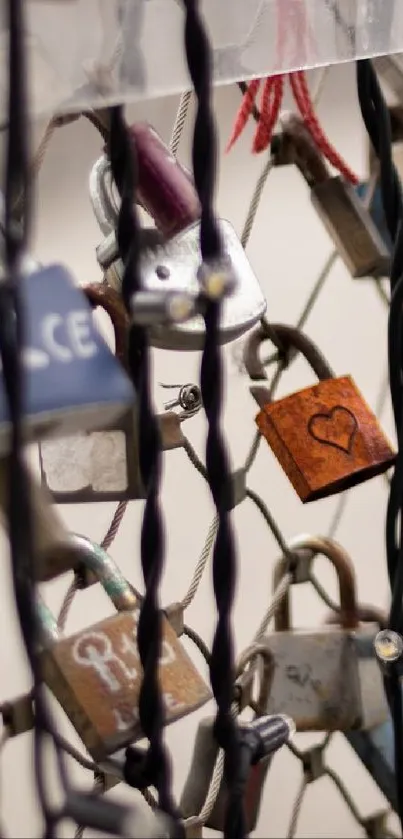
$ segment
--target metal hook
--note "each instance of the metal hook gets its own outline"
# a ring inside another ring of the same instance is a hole
[[[171,410],[175,407],[182,407],[182,412],[178,415],[183,420],[195,415],[200,409],[202,404],[200,387],[198,385],[190,383],[183,385],[173,385],[160,383],[160,386],[166,389],[179,389],[179,393],[176,399],[170,401],[164,404],[164,410],[167,411]]]

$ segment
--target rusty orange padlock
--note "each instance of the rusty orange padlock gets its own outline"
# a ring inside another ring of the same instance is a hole
[[[261,410],[256,419],[259,430],[266,439],[303,503],[326,497],[349,488],[389,469],[397,459],[375,416],[350,376],[335,377],[326,361],[312,341],[297,328],[276,324],[271,326],[271,333],[275,335],[284,353],[301,352],[319,379],[319,383],[273,402],[270,393],[265,386],[252,386],[251,391]],[[262,325],[252,334],[246,345],[244,356],[245,367],[251,378],[256,380],[268,378],[258,356],[260,345],[269,336],[266,327]]]

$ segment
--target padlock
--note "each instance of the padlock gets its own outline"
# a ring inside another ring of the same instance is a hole
[[[393,244],[391,240],[384,213],[382,195],[379,182],[377,182],[372,194],[369,206],[369,210],[372,219],[377,228],[377,229],[387,248],[390,255],[392,254]],[[360,200],[363,202],[365,201],[368,188],[371,188],[370,184],[364,181],[357,185],[356,192]]]
[[[388,710],[381,671],[374,655],[373,643],[378,629],[376,623],[360,624],[357,612],[354,571],[350,558],[339,544],[325,537],[302,536],[293,540],[289,546],[297,565],[299,560],[299,552],[311,551],[313,555],[320,554],[329,559],[337,574],[340,597],[339,626],[323,626],[310,630],[293,630],[290,618],[289,592],[287,592],[275,615],[275,631],[264,639],[276,661],[267,708],[267,713],[284,713],[293,718],[298,731],[347,731],[353,729],[368,729],[387,720]],[[289,567],[289,560],[282,558],[276,565],[273,584],[276,589]]]
[[[143,289],[148,292],[160,293],[186,292],[191,295],[197,295],[200,290],[198,272],[202,262],[200,248],[200,225],[197,221],[164,243],[153,238],[150,231],[143,231],[140,258],[140,270]],[[223,344],[233,341],[259,321],[266,309],[266,301],[240,242],[229,221],[221,220],[218,223],[225,254],[233,279],[234,291],[223,301],[218,341]],[[97,258],[104,271],[106,283],[120,293],[123,273],[123,264],[119,256],[114,229],[116,222],[111,198],[105,195],[108,191],[99,184],[94,175],[91,190],[93,204],[100,227],[106,238],[97,251]],[[194,315],[181,324],[157,323],[149,326],[148,333],[151,345],[162,349],[179,350],[201,350],[204,344],[205,326],[202,315]]]
[[[55,619],[42,601],[38,600],[39,625],[42,631],[42,649],[39,660],[44,681],[61,705],[94,760],[100,761],[118,752],[142,737],[139,721],[138,702],[141,680],[141,666],[137,646],[137,629],[140,610],[136,595],[111,559],[100,548],[91,555],[87,550],[83,551],[82,562],[97,574],[105,591],[116,607],[119,613],[67,638],[60,638]],[[159,673],[165,716],[164,723],[168,724],[199,708],[211,698],[211,693],[181,645],[166,617],[162,615],[162,646]]]
[[[81,290],[76,287],[67,270],[60,266],[54,265],[31,274],[22,273],[20,285],[22,302],[25,313],[22,356],[25,378],[23,393],[23,430],[26,440],[31,442],[46,437],[55,437],[105,427],[119,419],[134,404],[135,394],[129,378],[93,324],[90,307]],[[7,453],[10,433],[9,411],[3,383],[0,377],[0,455]]]
[[[117,501],[144,498],[145,492],[140,475],[137,433],[137,417],[135,408],[126,412],[112,428],[93,433],[72,435],[62,440],[44,441],[39,444],[42,482],[47,487],[56,503],[81,503],[99,501]],[[120,296],[117,292],[103,284],[94,284],[83,288],[84,293],[93,307],[100,306],[107,312],[113,324],[115,337],[115,351],[122,364],[126,364],[127,338],[129,326],[129,319]],[[180,418],[174,411],[168,411],[158,417],[162,447],[165,451],[183,446],[184,440]]]
[[[183,817],[187,819],[199,813],[206,799],[218,753],[218,745],[213,733],[214,725],[214,718],[210,717],[200,722],[196,736],[192,761],[182,794],[180,806]],[[273,657],[266,645],[256,644],[245,650],[238,663],[235,687],[235,695],[241,708],[246,707],[245,698],[237,690],[237,686],[251,698],[253,676],[256,663],[263,665],[259,675],[259,692],[256,704],[257,714],[263,714],[268,698],[273,671]],[[248,833],[256,827],[264,785],[276,745],[272,748],[268,750],[265,756],[250,768],[245,789],[244,802]],[[206,822],[206,826],[218,830],[223,830],[227,793],[225,781],[222,779],[219,791],[212,811]],[[260,718],[266,720],[266,716]]]
[[[255,829],[259,814],[264,785],[275,752],[289,740],[294,730],[292,722],[282,715],[270,715],[258,718],[249,724],[240,724],[239,729],[242,741],[244,735],[259,733],[259,729],[267,734],[267,743],[262,743],[259,757],[247,764],[244,780],[245,781],[243,799],[247,834]],[[215,717],[210,717],[200,722],[197,732],[191,765],[180,800],[180,809],[184,818],[189,818],[200,812],[206,799],[217,758],[219,748],[214,736]],[[205,823],[207,828],[223,832],[228,798],[226,783],[222,780],[214,806]]]
[[[282,118],[282,133],[274,137],[272,150],[275,165],[296,164],[310,188],[311,200],[349,271],[353,277],[373,276],[382,277],[387,275],[390,265],[390,256],[388,250],[373,221],[370,214],[359,199],[353,187],[339,176],[332,177],[324,160],[321,156],[302,120],[293,114]]]
[[[334,377],[329,365],[311,340],[297,328],[273,323],[271,330],[281,342],[284,353],[298,350],[304,356],[319,379],[319,383],[273,402],[266,386],[252,386],[251,391],[261,410],[256,419],[258,428],[267,441],[300,498],[305,503],[343,491],[384,472],[392,466],[396,457],[376,418],[350,376]],[[251,379],[268,378],[258,356],[260,344],[268,338],[266,329],[260,326],[246,342],[244,354],[245,367]]]

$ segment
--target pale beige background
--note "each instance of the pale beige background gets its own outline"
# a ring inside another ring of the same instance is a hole
[[[296,171],[290,169],[271,173],[247,253],[267,295],[269,319],[295,323],[313,284],[333,246],[310,203],[308,189]],[[101,236],[90,207],[87,184],[90,167],[102,149],[97,134],[87,122],[81,121],[56,133],[38,181],[33,252],[42,262],[65,261],[80,284],[101,279],[94,252]],[[370,280],[352,280],[339,260],[307,324],[308,333],[316,340],[338,374],[351,373],[370,404],[374,407],[386,369],[386,336],[387,312]],[[214,513],[205,484],[190,465],[183,451],[169,452],[165,461],[162,498],[167,532],[165,573],[162,588],[163,604],[180,599],[186,590]],[[382,477],[354,489],[337,536],[353,557],[361,600],[385,607],[389,601],[385,566],[384,525],[387,494]],[[232,514],[238,550],[239,577],[234,620],[237,650],[248,644],[270,599],[271,575],[278,551],[258,512],[247,501]],[[263,445],[250,477],[250,486],[263,494],[287,539],[301,533],[325,534],[338,500],[334,498],[303,507],[267,447]],[[330,138],[356,171],[363,175],[366,164],[365,136],[356,96],[354,67],[345,65],[331,70],[318,114]],[[2,820],[9,836],[38,835],[39,827],[31,777],[31,738],[26,735],[6,746],[2,759],[1,790]],[[217,209],[240,233],[263,158],[251,156],[252,127],[248,128],[230,156],[221,155]],[[331,782],[323,778],[309,789],[296,834],[301,837],[364,836]],[[2,673],[0,699],[12,698],[30,687],[13,604],[6,541],[3,537],[0,669]],[[286,836],[293,801],[300,781],[300,764],[285,750],[276,759],[267,783],[256,836]],[[254,432],[255,406],[248,392],[248,381],[237,370],[230,347],[227,353],[227,390],[225,426],[234,466],[242,464]],[[332,765],[342,774],[363,816],[384,807],[383,798],[340,734],[336,736],[328,754]],[[139,529],[143,504],[132,503],[111,553],[134,585],[142,587],[139,553]],[[155,400],[161,411],[166,394],[157,383],[198,381],[200,354],[154,353]],[[212,705],[168,729],[166,738],[174,756],[175,792],[179,795],[189,766],[197,720],[212,712]],[[62,508],[62,514],[70,528],[100,541],[112,516],[113,504]],[[210,568],[186,619],[210,643],[215,620]],[[71,631],[112,612],[102,592],[92,589],[77,596],[68,625]],[[176,96],[130,108],[129,118],[147,118],[168,141],[178,102]],[[294,598],[294,622],[308,627],[320,622],[326,610],[309,587],[302,587]],[[215,106],[220,128],[220,144],[222,152],[240,99],[238,90],[233,87],[216,90]],[[313,379],[305,363],[298,360],[282,381],[280,394],[312,383]],[[202,414],[186,423],[186,431],[198,451],[203,455],[206,425]],[[51,607],[58,609],[69,581],[66,577],[44,588]],[[335,579],[324,561],[318,561],[318,573],[332,595],[337,593]],[[191,118],[180,149],[181,159],[189,162]],[[73,777],[89,786],[92,779],[72,763]],[[79,742],[61,713],[60,727],[79,746]],[[382,418],[385,429],[393,436],[389,405]],[[135,793],[119,788],[113,795],[134,801]],[[186,644],[196,663],[200,663],[199,655]],[[298,737],[299,745],[312,741],[313,737]],[[72,825],[66,825],[64,836],[73,834]],[[37,139],[44,127],[37,126]]]

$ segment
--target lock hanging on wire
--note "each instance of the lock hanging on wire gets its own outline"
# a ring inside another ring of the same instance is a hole
[[[289,548],[294,558],[295,566],[292,571],[295,583],[309,582],[313,558],[318,554],[325,556],[332,563],[337,575],[340,599],[339,623],[308,630],[294,628],[291,621],[289,593],[285,595],[275,615],[274,632],[264,638],[275,659],[275,668],[267,708],[268,713],[284,712],[293,718],[298,731],[316,730],[321,731],[368,729],[385,721],[388,715],[388,709],[381,672],[374,651],[374,641],[378,628],[375,623],[360,624],[357,604],[354,571],[350,558],[339,544],[325,537],[301,536],[291,541]],[[273,585],[275,589],[289,569],[289,560],[282,558],[275,567]]]
[[[140,265],[145,309],[147,309],[147,293],[151,303],[160,296],[162,301],[174,293],[188,294],[195,302],[195,310],[192,315],[190,303],[188,313],[182,322],[157,318],[153,322],[149,311],[149,338],[152,345],[163,349],[178,350],[202,350],[204,342],[205,327],[202,315],[197,313],[197,296],[208,272],[201,270],[199,207],[197,194],[190,176],[179,165],[159,139],[158,143],[150,127],[134,125],[131,138],[139,147],[140,182],[144,176],[144,182],[141,188],[141,201],[153,215],[162,236],[152,235],[152,230],[141,232],[142,243]],[[226,256],[225,264],[217,267],[217,275],[230,278],[232,291],[223,302],[219,335],[220,343],[227,343],[237,338],[259,321],[266,309],[266,301],[235,231],[229,221],[219,220],[219,227]],[[103,158],[95,164],[90,179],[90,192],[93,207],[105,239],[97,251],[98,260],[104,272],[106,282],[120,293],[123,273],[123,264],[120,259],[115,233],[117,214],[106,180],[110,176],[107,159]],[[171,225],[164,223],[165,214]]]
[[[378,230],[369,212],[359,198],[353,186],[338,176],[332,177],[324,159],[319,152],[302,120],[294,114],[282,118],[282,132],[273,138],[272,149],[274,164],[279,165],[295,164],[298,168],[310,188],[311,200],[352,277],[363,277],[367,276],[380,277],[387,276],[390,268],[390,256],[388,248]]]
[[[384,472],[392,466],[396,457],[376,418],[350,376],[335,377],[330,367],[315,345],[306,335],[296,328],[274,323],[270,329],[280,343],[284,353],[301,352],[318,378],[319,383],[272,402],[269,390],[261,385],[251,386],[251,392],[261,409],[256,418],[256,423],[300,498],[305,503],[338,493]],[[267,330],[260,326],[245,343],[244,366],[252,379],[268,378],[258,356],[260,346],[267,338]]]
[[[82,551],[82,564],[95,574],[118,613],[69,637],[61,638],[55,619],[43,601],[38,599],[39,626],[42,634],[42,648],[40,654],[40,664],[44,681],[61,705],[94,760],[99,761],[110,756],[141,738],[138,711],[138,701],[141,682],[141,666],[137,646],[137,629],[140,607],[136,594],[110,557],[99,547],[89,550],[87,545]],[[201,677],[183,648],[167,618],[162,614],[162,650],[159,673],[165,713],[165,724],[175,721],[202,706],[211,698],[211,691]]]
[[[39,446],[42,482],[50,492],[56,503],[89,503],[99,501],[117,501],[145,498],[145,491],[140,472],[137,427],[137,409],[135,405],[112,426],[98,432],[77,434],[61,440],[40,442]],[[92,306],[102,308],[111,319],[114,329],[116,356],[124,367],[127,363],[127,342],[129,327],[129,319],[120,296],[116,291],[102,284],[94,284],[83,288],[84,293]],[[171,410],[167,410],[158,417],[162,449],[166,451],[184,446],[184,439],[181,423],[186,411],[180,415]],[[193,416],[193,411],[189,410],[188,415]]]

